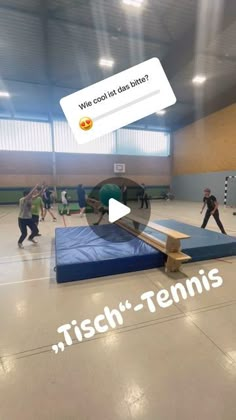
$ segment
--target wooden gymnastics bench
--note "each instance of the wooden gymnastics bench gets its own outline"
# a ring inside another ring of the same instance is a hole
[[[180,240],[189,238],[190,236],[179,232],[172,229],[167,228],[158,224],[151,222],[146,223],[144,219],[134,216],[126,216],[120,220],[116,222],[117,225],[128,231],[141,239],[147,243],[151,246],[167,255],[166,267],[166,271],[169,272],[178,271],[182,263],[191,260],[191,257],[181,251],[181,244]],[[166,242],[160,240],[145,232],[140,232],[139,228],[141,224],[160,233],[166,235]],[[132,222],[133,226],[127,225],[125,222],[127,221]]]

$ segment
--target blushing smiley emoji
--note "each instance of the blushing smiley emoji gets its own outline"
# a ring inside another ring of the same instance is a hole
[[[79,125],[82,130],[86,131],[90,130],[93,126],[93,122],[91,118],[89,117],[82,117],[79,122]]]

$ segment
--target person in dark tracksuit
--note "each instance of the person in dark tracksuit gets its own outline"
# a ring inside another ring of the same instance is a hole
[[[211,190],[207,187],[204,191],[203,203],[204,203],[201,211],[201,215],[207,205],[207,209],[201,228],[205,228],[211,216],[213,216],[218,226],[222,233],[226,235],[226,233],[222,223],[220,219],[218,207],[218,203],[216,197],[213,195],[211,195]]]
[[[48,211],[51,216],[54,222],[57,220],[53,213],[51,209],[51,196],[53,193],[53,191],[50,191],[48,187],[45,187],[44,191],[43,192],[42,197],[44,205],[44,214],[41,220],[44,221],[47,213]]]
[[[141,206],[140,208],[142,209],[144,205],[144,202],[147,210],[148,208],[148,195],[146,191],[146,187],[145,184],[141,184],[141,191],[140,195],[141,201]]]
[[[127,205],[127,194],[128,192],[127,187],[124,183],[121,187],[122,196],[122,200],[124,205]]]

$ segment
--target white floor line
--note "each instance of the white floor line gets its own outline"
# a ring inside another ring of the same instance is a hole
[[[38,281],[42,281],[50,279],[52,277],[44,277],[40,278],[36,278],[34,279],[23,280],[15,282],[0,283],[0,287],[1,286],[11,285],[24,283]]]
[[[43,256],[47,257],[52,255],[53,257],[55,254],[56,253],[52,254],[51,254],[49,250],[48,253],[27,253],[20,251],[18,255],[8,256],[4,256],[0,257],[0,260],[17,258],[19,259],[19,257],[28,257]]]

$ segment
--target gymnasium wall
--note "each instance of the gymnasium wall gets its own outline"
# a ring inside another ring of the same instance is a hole
[[[202,199],[202,191],[206,186],[212,189],[220,202],[223,203],[224,193],[224,183],[226,175],[236,175],[236,104],[232,105],[206,117],[173,133],[173,168],[172,189],[177,199],[189,201],[198,201]],[[232,181],[229,188],[230,200],[236,204],[236,182]]]
[[[229,175],[236,175],[236,171],[226,171],[222,172],[216,172],[197,174],[173,176],[172,188],[176,198],[180,200],[189,201],[202,201],[203,193],[204,188],[209,187],[212,191],[217,197],[219,203],[223,204],[224,200],[224,189],[225,177]],[[236,179],[234,180],[229,180],[228,193],[228,201],[230,205],[236,206]]]
[[[88,187],[93,186],[107,178],[115,176],[113,170],[114,163],[126,163],[126,172],[125,177],[129,178],[138,183],[144,182],[146,185],[160,187],[170,185],[170,178],[171,170],[170,157],[158,157],[101,155],[83,154],[56,153],[56,170],[57,174],[55,182],[57,186],[76,186],[81,183]],[[51,152],[28,152],[0,151],[0,202],[10,202],[15,201],[12,197],[11,190],[16,190],[21,187],[29,187],[44,181],[49,185],[54,185],[52,167],[53,169],[52,158],[53,156]]]

